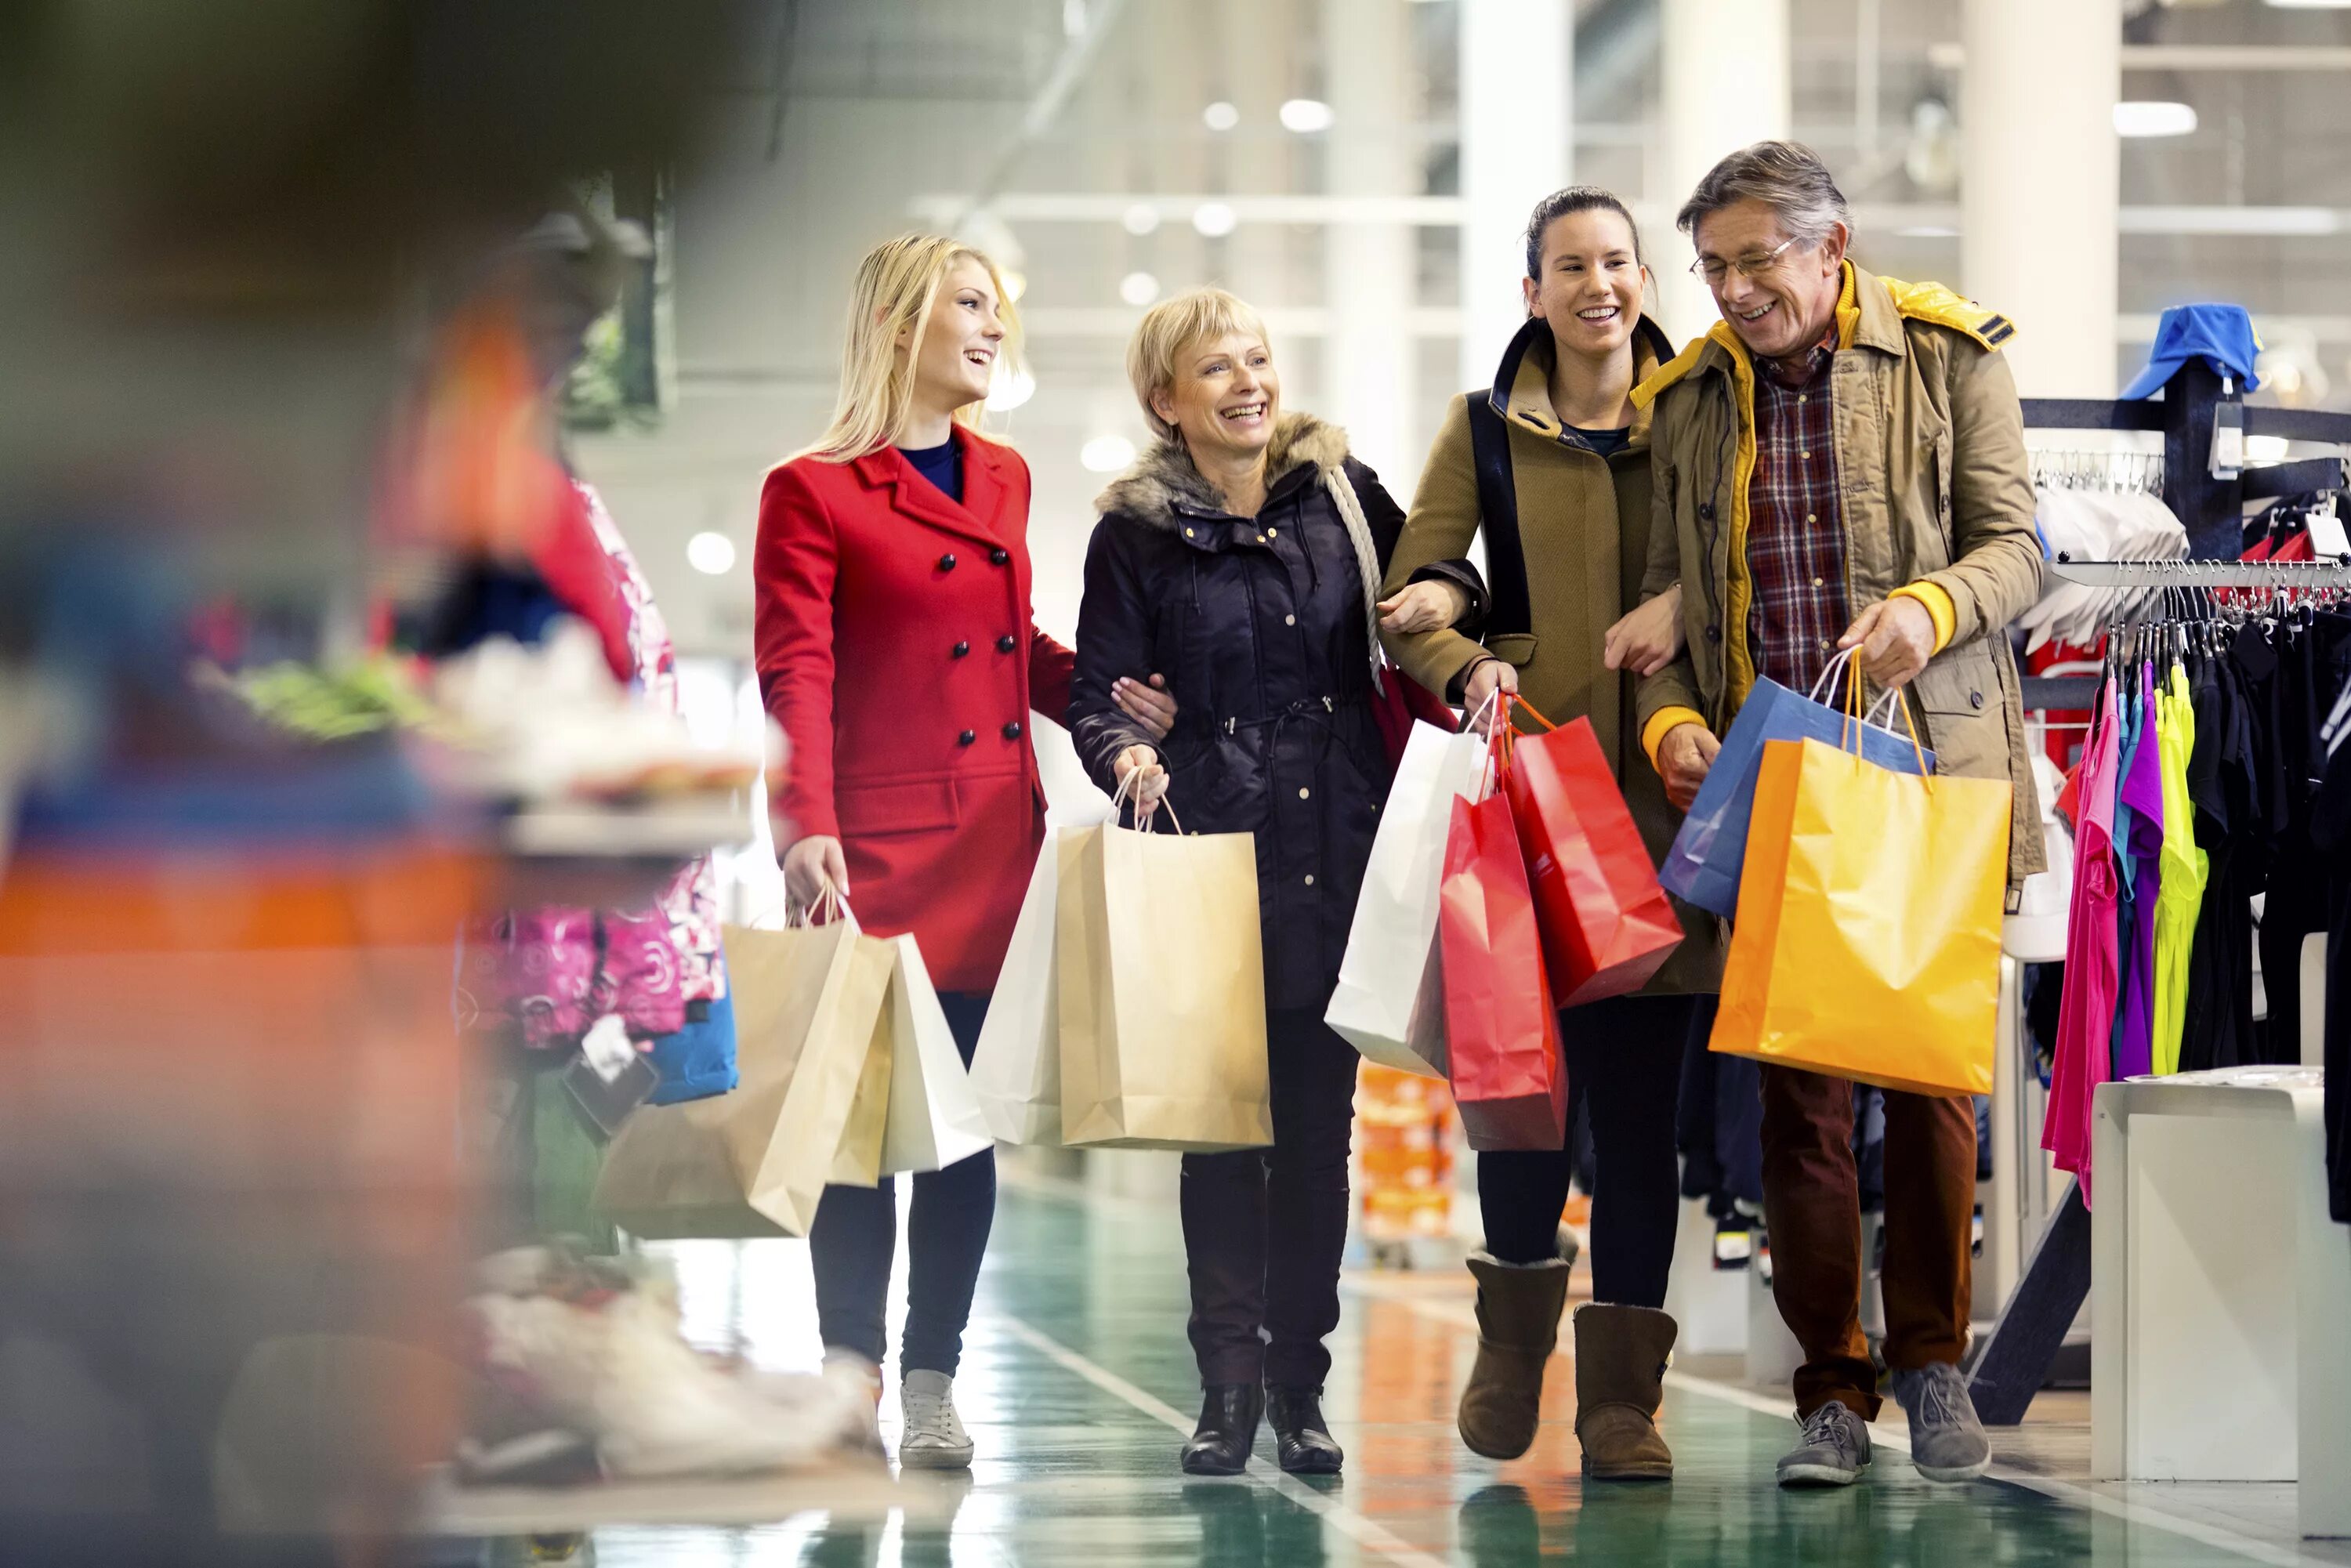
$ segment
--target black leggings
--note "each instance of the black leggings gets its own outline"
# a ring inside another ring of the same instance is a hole
[[[1579,1103],[1588,1103],[1597,1184],[1593,1194],[1591,1255],[1595,1301],[1657,1308],[1664,1304],[1678,1215],[1676,1112],[1683,1052],[1698,1010],[1695,998],[1675,996],[1639,996],[1604,999],[1563,1011],[1561,1033],[1569,1077],[1571,1125]],[[1557,1233],[1573,1172],[1572,1155],[1565,1150],[1488,1152],[1479,1155],[1479,1189],[1488,1251],[1505,1263],[1534,1264],[1557,1257]]]
[[[902,1372],[930,1369],[953,1377],[992,1224],[998,1186],[992,1147],[940,1170],[914,1175],[909,1239],[908,1311],[900,1359]],[[879,1365],[886,1352],[886,1303],[898,1236],[894,1178],[886,1176],[872,1188],[834,1185],[825,1190],[809,1237],[820,1332],[826,1348],[851,1348]],[[987,996],[941,992],[939,998],[961,1055],[968,1067],[988,1005]]]

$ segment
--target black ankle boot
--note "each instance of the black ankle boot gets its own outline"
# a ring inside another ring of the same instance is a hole
[[[1344,1453],[1331,1435],[1319,1407],[1320,1388],[1271,1386],[1266,1396],[1268,1419],[1277,1436],[1279,1461],[1283,1471],[1296,1474],[1332,1475],[1341,1471]]]
[[[1208,1385],[1196,1433],[1182,1450],[1181,1464],[1185,1474],[1230,1477],[1242,1473],[1249,1463],[1264,1406],[1264,1391],[1259,1384]]]

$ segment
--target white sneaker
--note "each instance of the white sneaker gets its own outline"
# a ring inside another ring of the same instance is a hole
[[[952,1378],[935,1371],[917,1370],[904,1374],[901,1390],[904,1421],[899,1447],[901,1468],[922,1469],[962,1469],[971,1465],[975,1448],[953,1405]]]

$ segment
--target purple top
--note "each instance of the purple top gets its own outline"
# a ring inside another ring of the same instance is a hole
[[[2114,1077],[2148,1076],[2153,1069],[2154,926],[2160,879],[2160,856],[2165,827],[2160,749],[2158,740],[2158,710],[2151,666],[2142,666],[2138,722],[2133,753],[2120,786],[2120,803],[2130,810],[2126,852],[2132,862],[2128,903],[2131,924],[2127,945],[2128,962],[2122,978],[2121,1008],[2114,1040]]]

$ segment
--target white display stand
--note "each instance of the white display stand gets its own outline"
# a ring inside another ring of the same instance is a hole
[[[1744,1354],[1748,1345],[1748,1278],[1755,1270],[1718,1270],[1714,1262],[1716,1224],[1703,1199],[1685,1199],[1681,1203],[1665,1307],[1678,1324],[1677,1349],[1690,1355]]]
[[[2110,1083],[2098,1088],[2094,1114],[2092,1478],[2105,1480],[2295,1481],[2304,1536],[2351,1536],[2351,1230],[2327,1216],[2322,1091],[2315,1071],[2273,1066]]]

